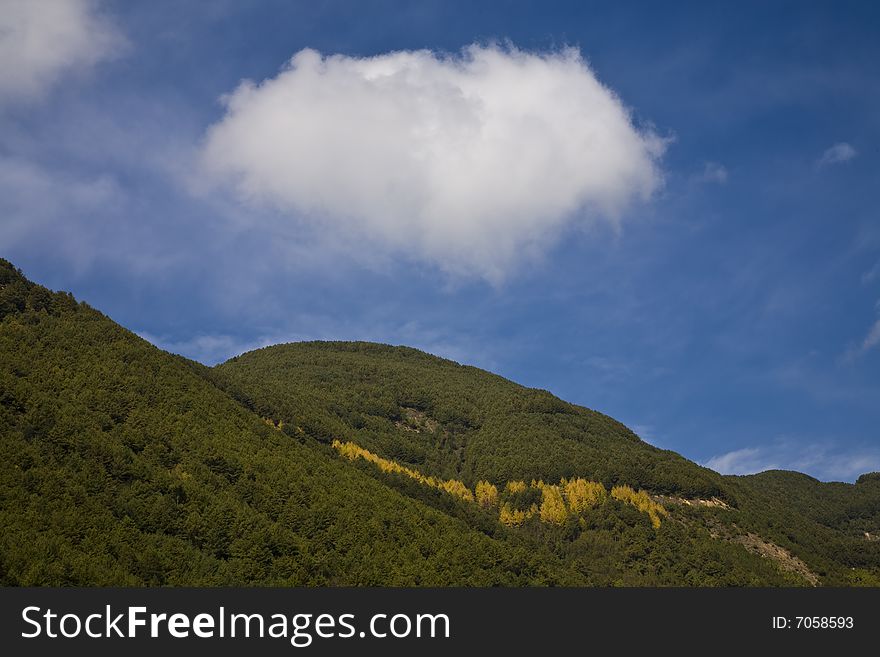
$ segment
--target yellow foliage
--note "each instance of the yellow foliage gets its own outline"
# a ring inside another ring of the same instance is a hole
[[[512,509],[509,504],[504,504],[500,510],[499,521],[508,526],[518,526],[523,524],[528,519],[534,516],[537,512],[537,508],[534,504],[529,510],[520,510]]]
[[[496,486],[486,481],[480,481],[476,483],[475,496],[477,503],[484,507],[490,507],[496,505],[498,500],[498,491]]]
[[[635,494],[635,490],[626,485],[620,485],[616,486],[613,486],[611,490],[611,496],[615,499],[625,502],[629,502]]]
[[[601,483],[578,478],[569,480],[564,479],[557,485],[545,483],[541,480],[534,480],[528,485],[523,481],[512,481],[505,483],[506,494],[522,493],[530,486],[541,491],[541,506],[533,505],[527,510],[514,509],[508,504],[502,505],[499,511],[499,521],[508,526],[520,526],[529,518],[539,514],[541,521],[556,524],[563,524],[570,513],[579,514],[603,504],[608,498],[608,493]],[[476,495],[460,480],[444,480],[429,476],[391,460],[383,458],[353,443],[334,440],[331,445],[343,456],[351,460],[361,458],[375,465],[383,472],[402,474],[428,486],[439,489],[468,502],[475,502],[485,507],[498,505],[499,494],[496,486],[486,481],[479,481],[476,486]],[[644,491],[637,491],[625,484],[611,488],[610,496],[647,514],[656,529],[661,525],[661,518],[668,515],[668,511],[660,504],[656,502]]]
[[[540,509],[540,517],[542,521],[557,524],[564,524],[568,514],[559,485],[548,485],[544,484],[540,486],[542,493],[542,501]]]
[[[269,426],[279,431],[283,430],[284,426],[283,421],[275,421],[270,418],[262,418],[265,423]]]
[[[474,498],[473,494],[461,481],[455,480],[447,480],[440,483],[441,488],[454,496],[458,497],[467,501],[473,502]]]
[[[660,504],[651,499],[649,495],[644,491],[635,491],[632,487],[625,485],[613,487],[611,493],[612,497],[621,501],[629,504],[648,515],[654,527],[659,528],[661,524],[661,516],[668,516],[668,511]]]
[[[599,482],[588,481],[582,478],[569,480],[563,479],[560,485],[564,492],[570,510],[574,513],[579,514],[604,504],[607,498],[607,492],[603,484]]]
[[[184,470],[180,463],[178,463],[172,468],[171,472],[176,476],[185,481],[191,479],[191,474]]]
[[[334,439],[332,445],[341,455],[353,460],[361,458],[376,465],[382,472],[402,474],[431,487],[438,488],[460,498],[470,502],[474,501],[473,493],[461,482],[457,480],[441,480],[421,473],[391,460],[383,458],[359,446],[353,442],[344,442]]]

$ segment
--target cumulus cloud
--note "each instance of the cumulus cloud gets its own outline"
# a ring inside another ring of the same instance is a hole
[[[666,142],[649,130],[639,129],[621,100],[597,79],[576,49],[547,53],[529,53],[510,47],[472,45],[457,55],[441,55],[427,50],[395,52],[372,57],[324,56],[310,48],[297,53],[277,76],[259,83],[246,81],[223,99],[226,115],[208,130],[201,158],[209,181],[231,184],[246,203],[280,210],[287,219],[316,233],[360,241],[360,247],[427,261],[451,273],[500,280],[524,259],[541,253],[573,221],[602,218],[616,224],[633,200],[647,200],[663,181],[658,163]]]
[[[113,53],[125,42],[109,20],[99,13],[94,2],[90,0],[0,0],[0,101],[32,100],[41,96],[50,86],[67,73],[91,66]]]
[[[855,148],[848,143],[844,142],[840,142],[833,145],[824,151],[817,163],[819,167],[846,162],[856,157],[858,153]]]
[[[784,438],[773,441],[767,445],[739,449],[715,456],[704,463],[705,466],[723,474],[745,475],[776,469],[792,470],[808,474],[824,481],[853,481],[860,475],[867,472],[880,470],[880,449],[868,448],[844,451],[837,449],[833,443],[808,443]]]

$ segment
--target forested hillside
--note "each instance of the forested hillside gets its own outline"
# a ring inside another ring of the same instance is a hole
[[[497,540],[380,483],[315,445],[308,446],[270,427],[198,375],[199,367],[160,351],[67,294],[53,294],[24,280],[7,262],[0,269],[0,475],[2,532],[0,536],[0,580],[3,584],[52,585],[387,584],[391,585],[506,584],[569,584],[584,581],[548,553],[541,554],[510,541]]]
[[[259,349],[213,369],[161,351],[85,304],[27,281],[9,262],[0,261],[0,556],[0,584],[9,585],[745,585],[880,584],[880,477],[868,474],[856,484],[823,484],[798,473],[768,473],[752,477],[723,477],[676,454],[649,446],[614,419],[482,371],[407,348],[361,343],[302,343]]]
[[[660,450],[644,442],[623,425],[606,415],[564,402],[545,391],[522,387],[491,373],[445,360],[412,349],[367,343],[312,343],[279,345],[244,354],[216,368],[221,384],[260,414],[271,416],[321,439],[345,436],[392,458],[471,485],[482,478],[499,484],[509,480],[552,480],[582,476],[603,482],[607,487],[622,483],[660,493],[708,497],[727,497],[722,477],[670,451]]]

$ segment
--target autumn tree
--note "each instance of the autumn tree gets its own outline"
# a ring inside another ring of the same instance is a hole
[[[541,483],[540,487],[542,494],[542,500],[540,510],[540,517],[542,521],[555,524],[564,524],[568,514],[561,490],[558,485],[550,485]]]
[[[499,515],[499,521],[508,526],[520,526],[527,520],[535,515],[538,511],[537,507],[534,505],[527,510],[513,509],[508,504],[504,504],[501,509]]]
[[[613,487],[611,493],[612,497],[622,502],[632,505],[640,511],[646,513],[649,517],[653,526],[658,529],[661,524],[661,517],[667,516],[668,512],[665,507],[655,501],[644,491],[636,491],[629,486],[625,485]]]
[[[592,508],[602,505],[607,499],[607,492],[603,484],[599,482],[588,481],[582,478],[577,478],[569,480],[563,479],[560,485],[562,487],[569,508],[573,513],[580,514]]]
[[[496,486],[486,481],[480,481],[476,483],[475,494],[477,503],[484,507],[491,507],[496,505],[498,501],[498,490]]]
[[[440,483],[440,488],[454,496],[469,502],[474,502],[474,495],[460,480],[445,480]]]

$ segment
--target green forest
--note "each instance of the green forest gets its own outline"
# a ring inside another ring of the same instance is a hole
[[[614,419],[486,372],[408,348],[366,343],[313,342],[278,345],[247,353],[213,368],[162,351],[65,292],[54,292],[28,281],[10,262],[0,260],[0,579],[4,586],[350,586],[880,586],[880,473],[866,473],[854,484],[820,482],[800,473],[776,471],[745,477],[722,476],[671,452],[651,447]]]

